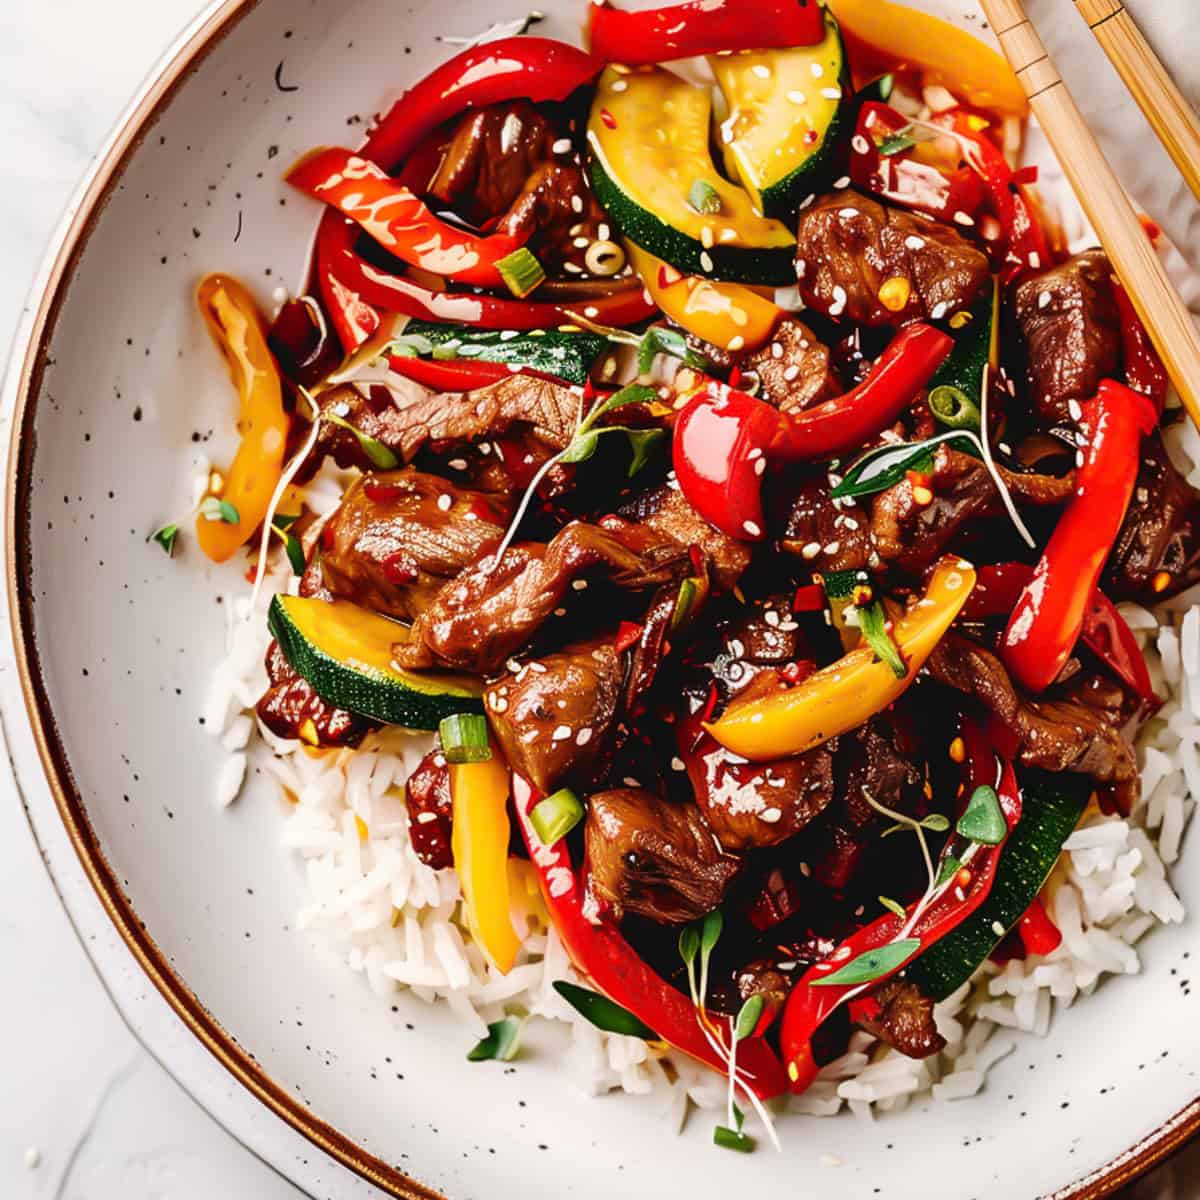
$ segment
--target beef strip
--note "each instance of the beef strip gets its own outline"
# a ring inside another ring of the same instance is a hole
[[[560,604],[569,587],[588,584],[584,574],[603,566],[610,584],[635,592],[679,579],[688,569],[686,549],[662,544],[644,552],[634,551],[613,532],[577,521],[562,528],[549,543],[520,543],[509,548],[497,566],[489,558],[474,564],[444,586],[425,605],[414,620],[411,643],[395,647],[397,661],[404,666],[418,668],[440,664],[482,675],[495,670],[529,641]]]
[[[743,373],[752,373],[760,382],[759,396],[784,411],[802,410],[840,395],[844,390],[831,366],[831,352],[804,323],[794,317],[787,316],[780,320],[770,341],[742,362]]]
[[[1171,462],[1159,434],[1143,439],[1141,461],[1134,495],[1106,567],[1102,588],[1113,600],[1135,600],[1143,604],[1161,601],[1200,580],[1200,497]]]
[[[989,277],[988,258],[952,228],[882,204],[848,189],[828,194],[800,213],[797,237],[796,271],[802,296],[809,306],[830,317],[859,324],[900,326],[918,319],[942,319],[969,307]],[[900,279],[909,287],[903,305],[893,310],[885,306],[878,295],[884,282]]]
[[[439,588],[495,546],[503,535],[506,515],[497,513],[488,497],[458,488],[436,476],[410,470],[367,475],[354,482],[322,532],[321,570],[324,583],[332,594],[405,621],[414,617],[432,601]]]
[[[618,921],[628,914],[637,914],[663,924],[682,924],[702,916],[719,906],[727,889],[740,869],[740,861],[723,854],[696,805],[670,802],[638,787],[599,792],[591,797],[585,831],[585,860],[589,889],[604,914]]]
[[[593,766],[606,753],[608,738],[617,710],[623,672],[622,660],[609,640],[580,644],[515,665],[486,688],[484,702],[489,722],[510,766],[546,795],[569,783],[580,786],[589,782]]]
[[[870,534],[880,558],[916,575],[939,556],[955,536],[980,519],[1004,514],[1003,503],[995,484],[983,461],[943,444],[936,448],[929,489],[934,496],[930,503],[919,506],[914,497],[914,484],[907,478],[871,498]],[[997,468],[1017,505],[1051,506],[1066,504],[1074,492],[1073,477],[1018,473]]]
[[[407,780],[405,793],[410,841],[417,856],[422,862],[436,870],[446,869],[453,865],[452,840],[452,803],[449,767],[440,749],[427,753]]]
[[[866,994],[869,1008],[879,1007],[872,1017],[859,1019],[863,1028],[908,1057],[919,1059],[941,1052],[947,1041],[938,1031],[934,1016],[934,1000],[924,994],[914,981],[893,978],[883,982]]]
[[[640,527],[645,545],[666,539],[679,547],[697,546],[710,561],[715,584],[722,590],[730,591],[750,563],[752,551],[748,545],[715,529],[693,508],[678,488],[663,485],[637,494],[619,513],[621,518]]]
[[[775,1013],[781,1009],[791,988],[791,982],[773,959],[757,959],[747,963],[736,972],[735,981],[741,999],[743,1003],[755,995],[763,996],[765,1013]]]
[[[276,641],[272,640],[265,655],[269,686],[256,707],[257,716],[270,731],[280,738],[297,739],[314,746],[328,747],[357,746],[369,732],[378,728],[378,724],[365,717],[334,707],[319,697],[310,684],[293,669]]]
[[[1033,701],[1018,694],[999,658],[970,639],[953,632],[943,637],[927,662],[933,679],[980,701],[1012,731],[1019,741],[1018,758],[1024,764],[1053,772],[1066,771],[1091,777],[1099,785],[1113,787],[1124,811],[1130,811],[1139,791],[1137,766],[1133,748],[1120,730],[1123,697],[1120,688],[1096,677],[1080,673],[1066,687]]]
[[[1091,250],[1057,266],[1023,277],[1014,290],[1015,313],[1026,349],[1028,376],[1032,398],[1042,415],[1051,422],[1069,420],[1070,402],[1093,398],[1102,379],[1115,374],[1120,360],[1121,340],[1119,318],[1111,286],[1112,270],[1103,251]]]
[[[577,269],[569,274],[578,277],[585,272],[586,245],[576,246],[576,238],[597,241],[607,216],[594,197],[574,149],[556,154],[553,147],[561,145],[563,131],[525,99],[492,105],[466,114],[458,125],[429,190],[435,197],[452,204],[477,226],[499,217],[498,230],[512,235],[530,235],[529,245],[549,274],[558,274],[568,262]]]
[[[791,502],[778,545],[786,553],[798,556],[811,572],[828,572],[846,569],[860,569],[878,564],[878,557],[872,544],[866,511],[855,502],[834,507],[829,480],[825,472],[803,477]]]
[[[325,420],[309,459],[315,463],[328,454],[343,468],[373,469],[373,463],[354,430],[382,444],[408,465],[420,450],[432,444],[466,444],[514,431],[551,450],[562,450],[570,440],[580,413],[581,400],[579,391],[546,379],[524,375],[517,375],[469,392],[434,393],[413,384],[394,397],[387,387],[370,387],[366,396],[348,384],[324,391],[315,399],[322,414],[334,414],[354,429]]]

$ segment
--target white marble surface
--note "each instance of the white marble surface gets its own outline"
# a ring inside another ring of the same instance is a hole
[[[136,1042],[113,1009],[57,901],[4,764],[0,768],[0,951],[5,986],[0,989],[0,1023],[6,1050],[0,1077],[0,1196],[7,1200],[199,1200],[217,1196],[281,1200],[301,1194],[241,1147],[200,1110]],[[7,159],[0,199],[0,343],[5,344],[20,315],[31,277],[65,201],[139,80],[198,7],[197,0],[48,0],[33,4],[0,0],[0,137]],[[1196,100],[1200,99],[1200,38],[1194,26],[1194,0],[1129,0]],[[1097,57],[1076,51],[1068,73],[1089,116],[1107,132],[1130,103]],[[1126,1200],[1179,1200],[1200,1195],[1200,1153],[1197,1149],[1136,1186]],[[1129,184],[1151,211],[1161,211],[1182,189],[1155,145],[1142,156]],[[1087,38],[1068,0],[1043,0],[1032,7],[1055,49]],[[1200,216],[1194,206],[1176,205],[1171,234],[1195,253]],[[6,638],[0,656],[0,671],[12,670]]]

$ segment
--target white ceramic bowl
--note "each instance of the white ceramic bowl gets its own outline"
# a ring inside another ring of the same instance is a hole
[[[65,227],[5,394],[15,420],[9,489],[10,587],[21,679],[4,685],[5,723],[32,818],[63,895],[115,996],[153,1048],[221,1120],[304,1188],[327,1197],[363,1194],[363,1176],[402,1196],[439,1190],[453,1197],[686,1195],[703,1200],[773,1183],[795,1194],[954,1200],[1042,1195],[1099,1196],[1173,1147],[1199,1124],[1200,1029],[1184,983],[1200,946],[1196,922],[1154,934],[1144,945],[1145,975],[1110,982],[994,1069],[981,1097],[942,1107],[926,1102],[874,1124],[797,1118],[787,1121],[785,1154],[743,1157],[711,1151],[707,1121],[675,1138],[634,1100],[583,1098],[556,1071],[550,1035],[515,1069],[466,1064],[462,1036],[448,1015],[403,996],[389,1009],[343,968],[320,961],[290,923],[303,887],[298,867],[279,846],[280,808],[269,787],[253,781],[234,810],[217,810],[211,796],[221,752],[198,723],[209,666],[221,653],[224,619],[215,599],[233,580],[191,552],[173,563],[145,539],[158,522],[186,509],[194,453],[227,458],[232,439],[229,387],[193,310],[191,290],[201,272],[219,268],[248,280],[265,297],[276,284],[299,285],[315,211],[280,185],[279,169],[315,143],[355,142],[372,113],[447,53],[436,34],[469,34],[512,11],[493,4],[230,0],[199,23],[136,106]],[[547,34],[575,37],[583,0],[551,0]],[[1181,870],[1176,879],[1190,908],[1200,903],[1200,888]],[[183,1025],[147,987],[136,960]],[[960,4],[930,4],[956,18]]]

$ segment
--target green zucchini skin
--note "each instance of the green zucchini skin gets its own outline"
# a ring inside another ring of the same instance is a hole
[[[928,385],[929,392],[941,386],[951,386],[958,389],[978,405],[981,396],[985,368],[989,367],[993,322],[995,318],[994,293],[989,286],[971,309],[972,321],[957,335],[953,348]]]
[[[1062,845],[1074,829],[1087,805],[1091,785],[1075,776],[1022,769],[1018,777],[1023,791],[1023,816],[1002,849],[992,889],[982,905],[958,927],[923,953],[907,970],[907,976],[938,1002],[946,998],[970,979],[1003,938],[994,931],[998,924],[1007,933],[1021,918],[1041,890],[1062,852]]]
[[[579,386],[585,384],[593,364],[607,348],[606,338],[586,332],[573,333],[553,329],[505,336],[505,331],[489,330],[412,320],[404,328],[404,334],[423,337],[437,347],[452,342],[469,349],[456,357],[463,361],[480,361],[517,366],[535,370]]]
[[[597,155],[590,157],[590,172],[596,197],[623,235],[651,254],[669,263],[682,273],[728,281],[777,286],[789,286],[795,283],[795,245],[776,247],[742,247],[718,244],[706,251],[700,241],[669,225],[634,201],[607,172]],[[701,257],[705,255],[712,266],[707,270]]]
[[[455,691],[437,691],[438,677],[431,673],[427,678],[431,690],[418,690],[369,670],[339,662],[306,638],[289,618],[280,597],[275,596],[268,612],[268,627],[294,670],[310,684],[320,698],[330,704],[384,723],[415,730],[436,731],[442,718],[458,713],[483,713],[482,700]]]

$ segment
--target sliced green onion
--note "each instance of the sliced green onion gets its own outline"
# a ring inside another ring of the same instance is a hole
[[[882,157],[889,157],[912,148],[917,144],[916,140],[907,134],[896,134],[886,137],[878,146],[878,154]]]
[[[740,1040],[748,1038],[753,1034],[757,1027],[765,1005],[764,997],[760,994],[754,994],[745,1001],[737,1015],[734,1027],[736,1037]]]
[[[240,515],[236,507],[228,501],[211,495],[203,500],[199,507],[199,512],[207,521],[221,521],[233,525],[238,524],[240,520]]]
[[[719,1125],[714,1128],[713,1143],[719,1147],[743,1153],[753,1152],[756,1144],[753,1138],[744,1133]]]
[[[381,470],[393,470],[400,466],[400,460],[391,449],[378,440],[363,432],[337,413],[326,410],[322,415],[324,419],[352,433],[372,465]]]
[[[285,535],[285,551],[294,574],[298,576],[303,576],[307,568],[307,564],[302,544],[298,538],[289,533]]]
[[[721,212],[723,207],[720,194],[711,184],[704,180],[698,179],[691,184],[686,201],[697,212],[704,215],[713,215]]]
[[[545,281],[546,274],[539,260],[525,247],[521,247],[496,262],[497,268],[505,284],[516,298],[523,298],[528,295]]]
[[[467,1060],[473,1062],[493,1060],[504,1062],[511,1061],[517,1054],[524,1022],[517,1016],[507,1016],[488,1026],[488,1035],[477,1043],[468,1053]]]
[[[812,986],[847,986],[870,982],[890,973],[904,964],[922,946],[919,938],[905,938],[865,952],[830,974],[810,981]]]
[[[153,533],[152,540],[159,544],[169,557],[173,557],[173,552],[179,530],[177,524],[168,524]]]
[[[448,763],[458,764],[482,762],[490,759],[491,755],[486,718],[480,714],[460,713],[443,718],[439,726],[439,736],[443,753]]]
[[[987,845],[998,845],[1006,839],[1008,828],[995,788],[983,784],[974,790],[963,813],[956,826],[956,831],[964,838]]]
[[[865,640],[874,652],[876,658],[890,667],[897,678],[902,679],[908,675],[908,667],[893,636],[886,628],[887,620],[885,611],[878,600],[869,605],[857,607],[859,626]]]
[[[584,818],[584,810],[580,801],[570,789],[564,788],[541,800],[529,814],[531,823],[543,845],[552,846],[568,834]]]
[[[554,988],[562,998],[594,1026],[605,1032],[640,1038],[644,1040],[659,1040],[658,1035],[636,1016],[624,1008],[597,992],[560,980],[553,983]]]
[[[960,389],[951,385],[942,385],[933,389],[928,395],[928,406],[939,422],[953,429],[968,429],[976,432],[980,429],[981,417],[979,408],[974,401]]]
[[[852,598],[856,587],[870,584],[870,575],[861,569],[845,569],[837,571],[820,573],[820,582],[829,600],[847,600]]]

